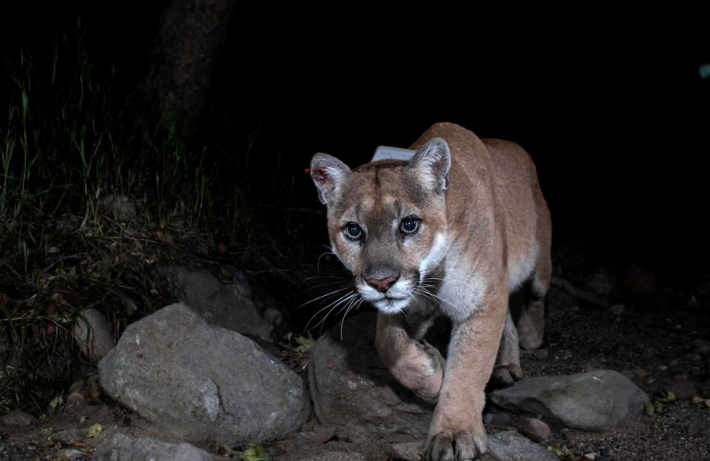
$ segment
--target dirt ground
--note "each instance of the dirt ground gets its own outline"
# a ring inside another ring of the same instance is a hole
[[[553,288],[549,296],[545,343],[540,350],[523,354],[522,366],[527,376],[577,373],[594,368],[614,369],[625,374],[650,395],[654,406],[652,413],[621,421],[612,432],[592,433],[552,426],[551,437],[540,445],[553,448],[566,459],[577,461],[602,460],[687,461],[710,460],[710,353],[706,344],[710,339],[710,286],[707,279],[679,276],[658,281],[654,292],[636,293],[637,298],[623,298],[611,308],[596,306]],[[17,461],[93,459],[96,444],[116,431],[143,436],[159,436],[161,431],[102,396],[99,402],[83,403],[65,407],[58,415],[23,426],[0,425],[0,459]],[[377,441],[352,445],[334,438],[303,444],[303,439],[293,434],[291,438],[270,444],[275,460],[352,460],[397,461],[387,445]],[[581,286],[595,278],[597,283],[612,282],[624,273],[624,267],[602,276],[592,270],[581,270],[571,257],[557,256],[566,263],[556,265],[556,277]],[[97,436],[91,436],[89,429],[98,423],[103,431]],[[202,445],[211,452],[227,455],[218,446]],[[510,428],[487,426],[490,433]],[[674,391],[675,401],[666,393],[670,389]]]

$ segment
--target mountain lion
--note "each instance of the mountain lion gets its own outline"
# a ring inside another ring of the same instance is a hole
[[[521,377],[518,346],[533,348],[541,346],[544,322],[544,298],[551,278],[551,224],[548,208],[540,190],[535,167],[527,153],[514,143],[493,139],[479,139],[474,133],[454,124],[442,123],[432,126],[410,147],[417,151],[409,161],[378,160],[352,170],[333,156],[320,153],[313,157],[310,171],[321,201],[327,205],[328,230],[333,251],[352,275],[359,295],[378,309],[376,344],[381,359],[396,379],[427,401],[437,402],[426,443],[426,459],[434,461],[474,459],[487,451],[487,437],[482,421],[486,385],[491,375],[507,384]],[[453,326],[446,360],[423,338],[437,312],[449,317]],[[516,325],[508,309],[509,293],[519,287],[524,289],[524,305]]]

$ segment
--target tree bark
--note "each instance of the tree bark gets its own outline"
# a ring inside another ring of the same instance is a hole
[[[177,123],[189,133],[193,130],[204,108],[208,92],[220,53],[227,34],[229,21],[235,5],[235,0],[173,0],[163,14],[151,55],[149,69],[146,77],[139,86],[137,96],[144,116],[157,117],[162,127],[170,129]]]

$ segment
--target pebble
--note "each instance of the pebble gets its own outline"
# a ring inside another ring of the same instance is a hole
[[[522,416],[506,412],[498,412],[494,413],[488,413],[484,415],[484,423],[495,426],[513,427],[518,431],[534,442],[541,442],[549,439],[551,432],[550,427],[544,422],[537,418]]]
[[[537,418],[520,417],[517,425],[522,433],[531,440],[535,442],[541,442],[549,439],[551,432],[550,427],[543,421]]]
[[[632,299],[645,299],[655,293],[657,284],[653,273],[644,267],[637,264],[630,264],[623,275],[621,282],[621,286],[624,294]]]
[[[59,460],[64,461],[81,461],[89,459],[83,452],[75,448],[69,448],[60,450],[57,454]]]
[[[692,343],[696,353],[703,355],[707,355],[710,354],[710,341],[704,340],[696,340]]]
[[[508,426],[512,425],[512,417],[510,413],[504,412],[498,412],[496,413],[487,413],[484,417],[484,421],[488,424],[496,426]]]
[[[73,329],[73,335],[81,351],[88,359],[94,363],[98,363],[115,345],[110,323],[104,314],[95,309],[86,309],[79,314],[75,321]]]
[[[632,372],[641,379],[646,379],[649,375],[650,374],[643,369],[639,367],[632,369]]]
[[[689,435],[693,437],[697,437],[710,436],[710,425],[701,420],[695,420],[690,422],[688,426],[688,431]]]
[[[547,360],[549,356],[549,352],[548,349],[537,349],[533,354],[536,359],[543,360]]]
[[[95,375],[84,381],[79,381],[72,384],[68,391],[68,395],[66,400],[68,405],[90,401],[98,401],[100,394],[100,389],[97,381],[98,377]]]
[[[346,441],[353,443],[366,442],[369,440],[367,430],[361,426],[357,425],[351,425],[348,429],[345,435]]]
[[[299,432],[294,439],[294,445],[297,447],[308,444],[312,444],[321,445],[326,443],[336,436],[336,429],[328,425],[317,428],[312,431]]]
[[[693,383],[684,378],[680,377],[674,380],[668,385],[663,388],[668,392],[673,392],[677,400],[689,400],[698,392]]]
[[[710,282],[705,282],[707,283],[702,284],[697,287],[697,292],[701,295],[706,295],[710,294]]]

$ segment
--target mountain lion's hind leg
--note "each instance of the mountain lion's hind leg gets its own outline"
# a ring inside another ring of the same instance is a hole
[[[524,289],[524,298],[523,305],[520,316],[517,322],[517,329],[520,341],[520,346],[524,349],[534,349],[538,348],[542,345],[545,325],[545,311],[544,300],[550,284],[552,268],[549,249],[549,245],[542,250],[535,269],[531,279]]]
[[[511,386],[516,381],[522,379],[523,373],[520,365],[519,336],[511,315],[510,309],[508,309],[505,325],[493,374],[491,380],[494,387],[504,387]]]

